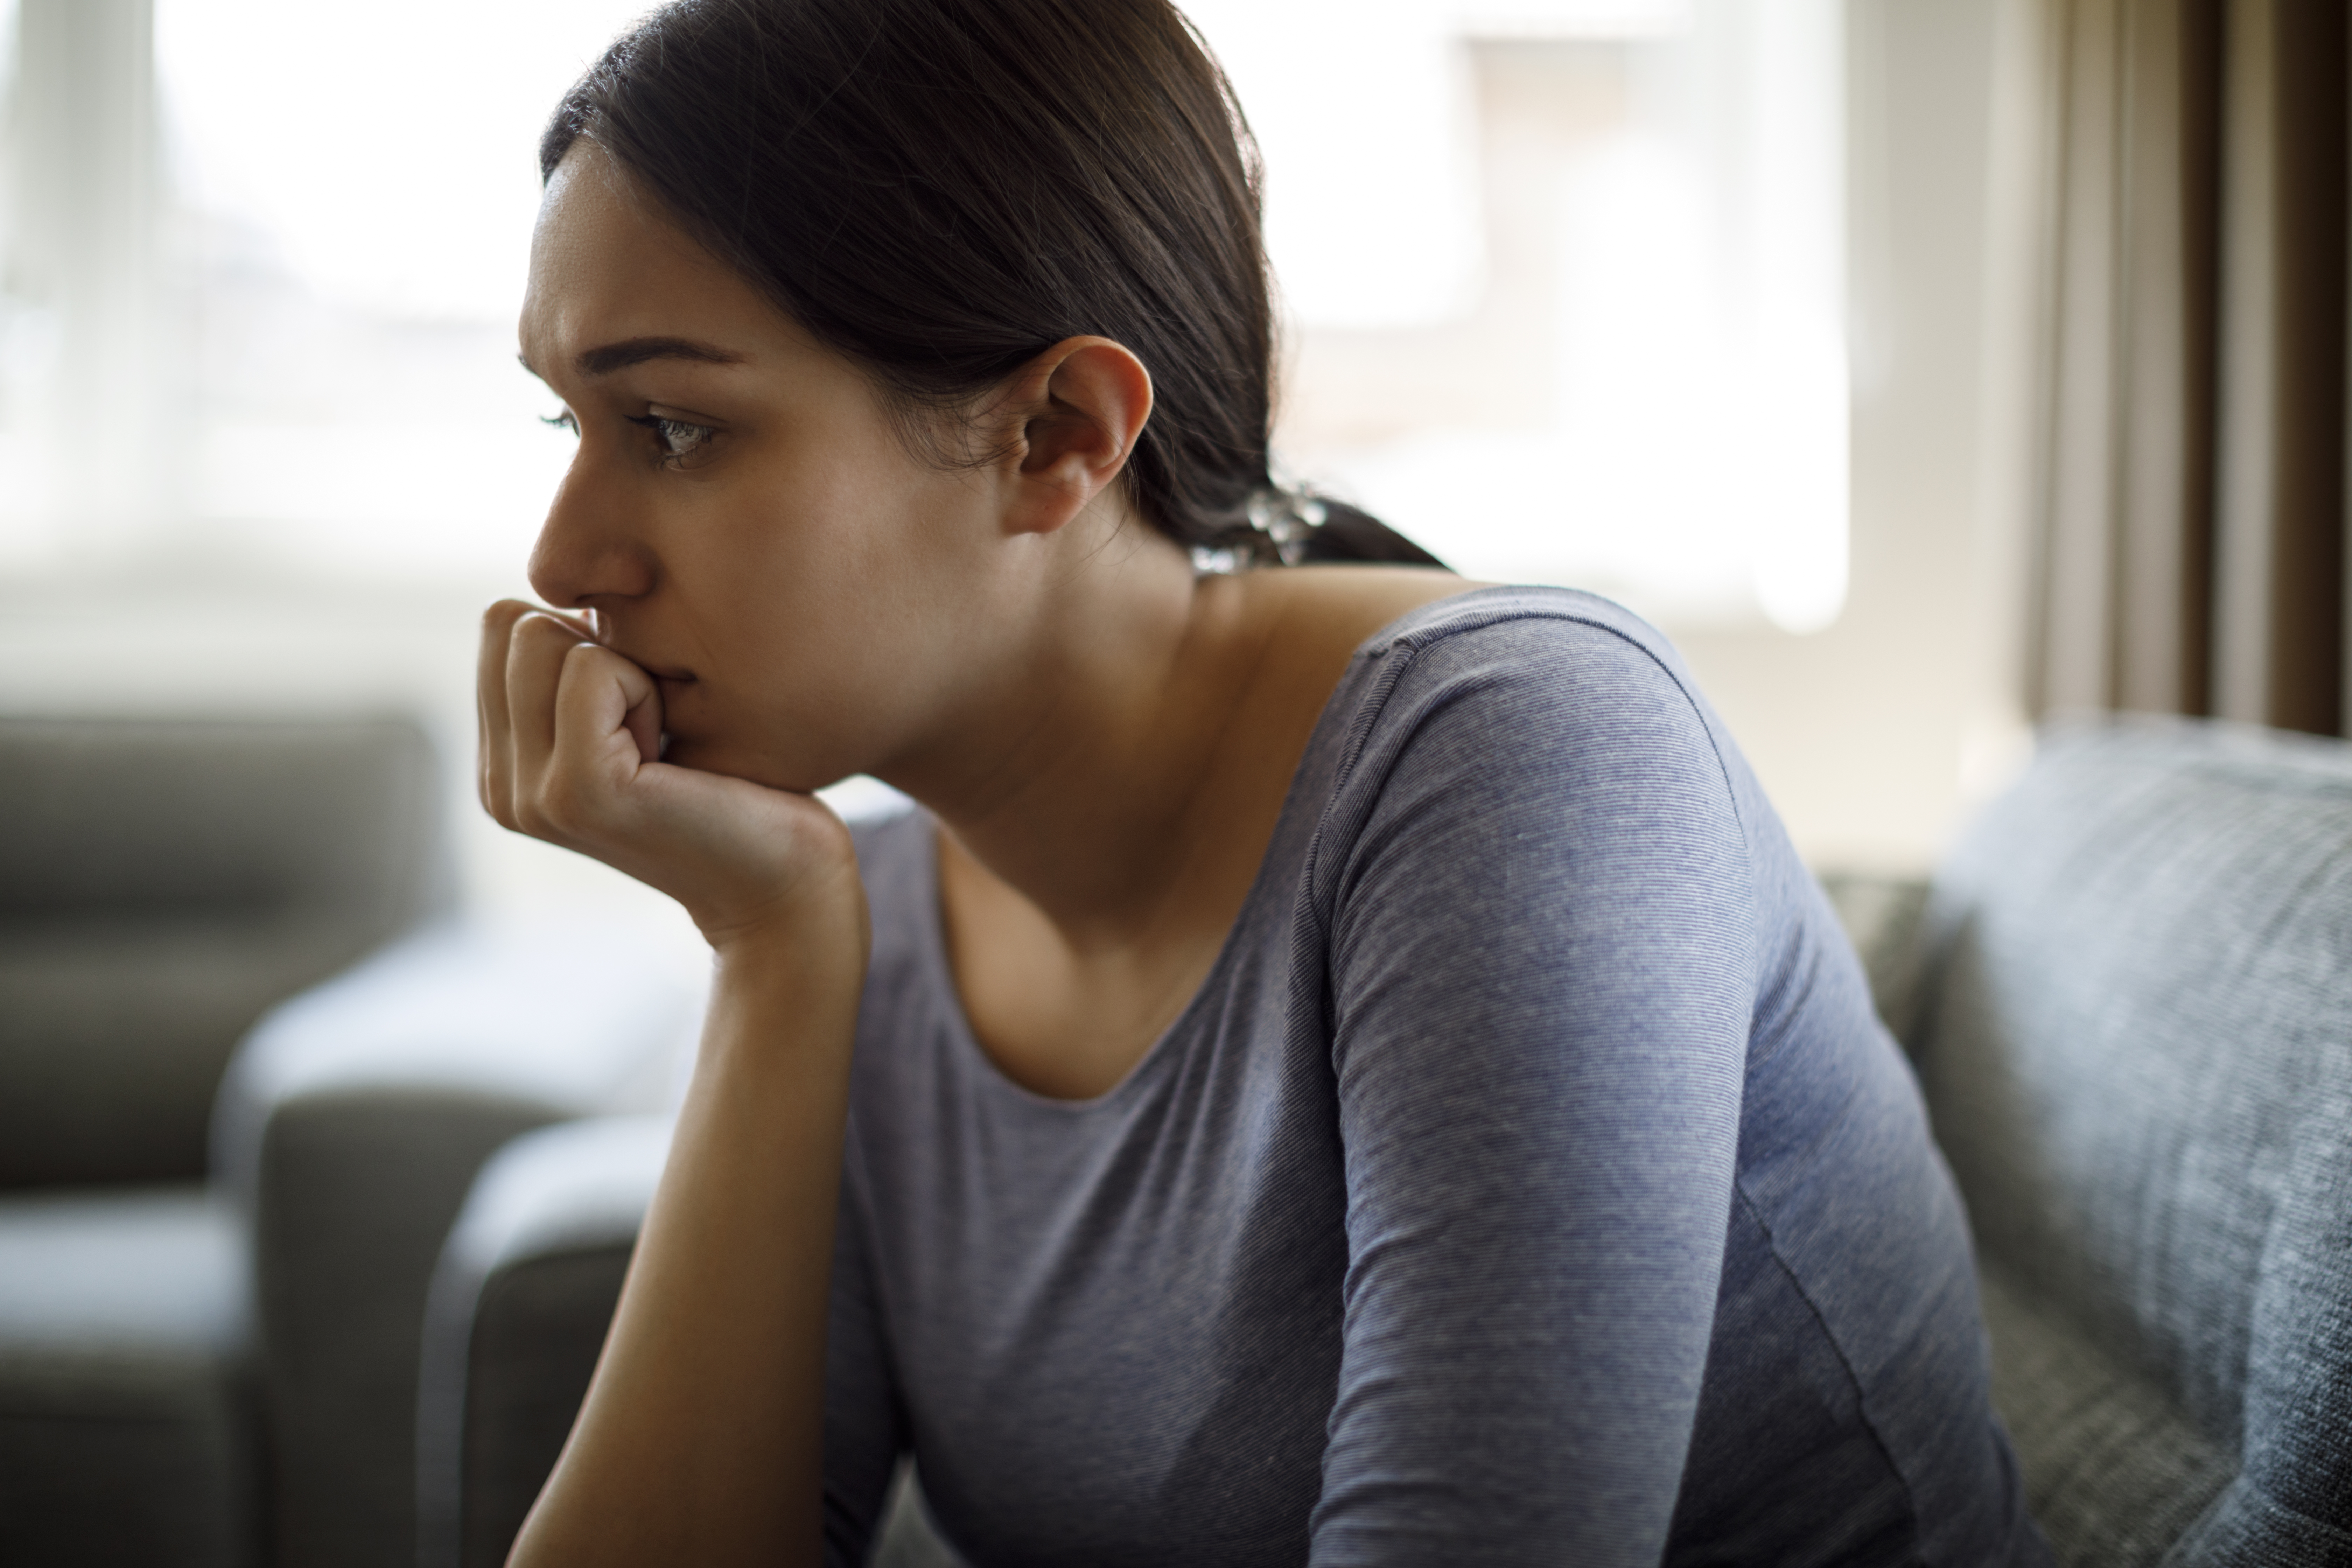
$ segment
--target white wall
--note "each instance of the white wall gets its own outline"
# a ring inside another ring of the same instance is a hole
[[[2012,776],[2030,746],[2013,676],[2026,382],[2022,376],[2032,158],[2032,0],[1849,0],[1850,269],[1854,297],[1851,595],[1837,624],[1808,637],[1767,631],[1686,632],[1676,639],[1755,765],[1802,850],[1818,866],[1902,869],[1929,866],[1968,812]]]

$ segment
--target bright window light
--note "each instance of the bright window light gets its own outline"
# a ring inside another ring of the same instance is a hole
[[[1843,336],[1842,38],[1839,0],[1388,0],[1348,8],[1276,0],[1202,0],[1192,11],[1231,72],[1267,155],[1267,231],[1291,325],[1279,444],[1293,470],[1382,515],[1472,576],[1591,586],[1673,626],[1764,621],[1800,633],[1825,627],[1841,611],[1846,588],[1847,400]]]
[[[1188,9],[1234,79],[1266,155],[1268,234],[1287,325],[1277,447],[1294,473],[1378,512],[1471,575],[1592,586],[1673,626],[1763,620],[1797,632],[1828,625],[1845,596],[1846,454],[1839,0],[1197,0]],[[154,526],[114,535],[122,550],[196,551],[298,578],[515,579],[570,446],[538,422],[551,400],[512,361],[543,116],[642,0],[407,0],[397,7],[282,0],[154,0],[165,216],[159,251],[178,310],[175,434],[152,441]],[[68,492],[45,437],[5,411],[36,406],[46,316],[0,298],[0,449],[14,495],[0,498],[0,563],[17,572],[64,560],[69,532],[41,511]]]
[[[194,510],[199,526],[227,549],[302,572],[517,574],[569,453],[569,437],[539,423],[553,400],[514,363],[514,333],[538,194],[537,136],[559,96],[623,26],[648,7],[640,0],[404,0],[401,5],[320,5],[309,0],[156,0],[156,52],[163,122],[199,277]]]

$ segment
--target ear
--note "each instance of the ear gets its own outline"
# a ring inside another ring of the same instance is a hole
[[[1009,483],[1008,532],[1051,533],[1070,521],[1118,478],[1150,414],[1153,398],[1150,374],[1133,353],[1108,338],[1083,336],[1064,340],[1039,355],[1019,373],[1000,406],[1010,426],[999,471]]]

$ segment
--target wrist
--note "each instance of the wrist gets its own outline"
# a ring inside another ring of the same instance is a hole
[[[832,923],[741,927],[714,947],[713,980],[695,1076],[758,1091],[758,1086],[789,1083],[795,1097],[845,1071],[854,1045],[864,985],[866,950],[862,918],[853,936]]]
[[[728,991],[786,990],[799,994],[838,988],[854,995],[862,986],[870,938],[870,921],[861,882],[852,874],[845,888],[813,897],[807,892],[725,919],[697,921],[713,952],[714,985]]]
[[[781,952],[836,950],[848,939],[861,955],[868,940],[869,918],[862,878],[844,834],[843,855],[833,864],[794,866],[762,891],[737,890],[723,904],[681,900],[721,965],[737,955],[772,960]]]

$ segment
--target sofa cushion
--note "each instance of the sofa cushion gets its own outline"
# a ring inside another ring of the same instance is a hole
[[[0,1186],[175,1180],[202,1175],[212,1094],[236,1043],[268,1005],[341,968],[416,921],[447,889],[437,837],[435,766],[429,744],[415,724],[395,720],[200,721],[0,719]]]
[[[2066,1314],[2050,1308],[1995,1269],[1982,1274],[1984,1317],[1995,1349],[1993,1395],[2021,1449],[2035,1519],[2062,1548],[2062,1561],[2071,1563],[2155,1563],[2212,1503],[2238,1471],[2236,1456],[2208,1441],[2169,1405],[2151,1381],[2118,1363]]]
[[[1919,937],[1930,886],[1925,879],[1852,871],[1829,871],[1821,876],[1822,884],[1847,936],[1863,963],[1877,1013],[1898,1038],[1908,1038],[1914,1016],[1921,961]]]
[[[235,1216],[199,1187],[0,1200],[0,1561],[22,1568],[60,1564],[176,1564],[224,1568],[257,1560],[257,1457],[246,1353],[248,1328],[245,1249]]]
[[[1937,1133],[1966,1194],[1987,1271],[1998,1367],[2033,1505],[2066,1561],[2294,1565],[2352,1563],[2352,747],[2188,721],[2130,721],[2052,732],[2023,783],[1981,818],[1939,874],[1927,920],[1930,962],[1916,1047]],[[2207,1503],[2192,1523],[2175,1517],[2190,1501]]]
[[[345,964],[382,938],[382,932],[284,921],[225,918],[215,921],[80,920],[0,930],[0,1187],[163,1182],[194,1177],[205,1168],[207,1118],[217,1086],[237,1042],[270,1005]]]
[[[79,917],[241,916],[297,910],[348,912],[388,934],[409,924],[442,889],[449,868],[435,858],[436,775],[430,744],[415,723],[397,719],[162,720],[11,717],[0,721],[0,922]]]

